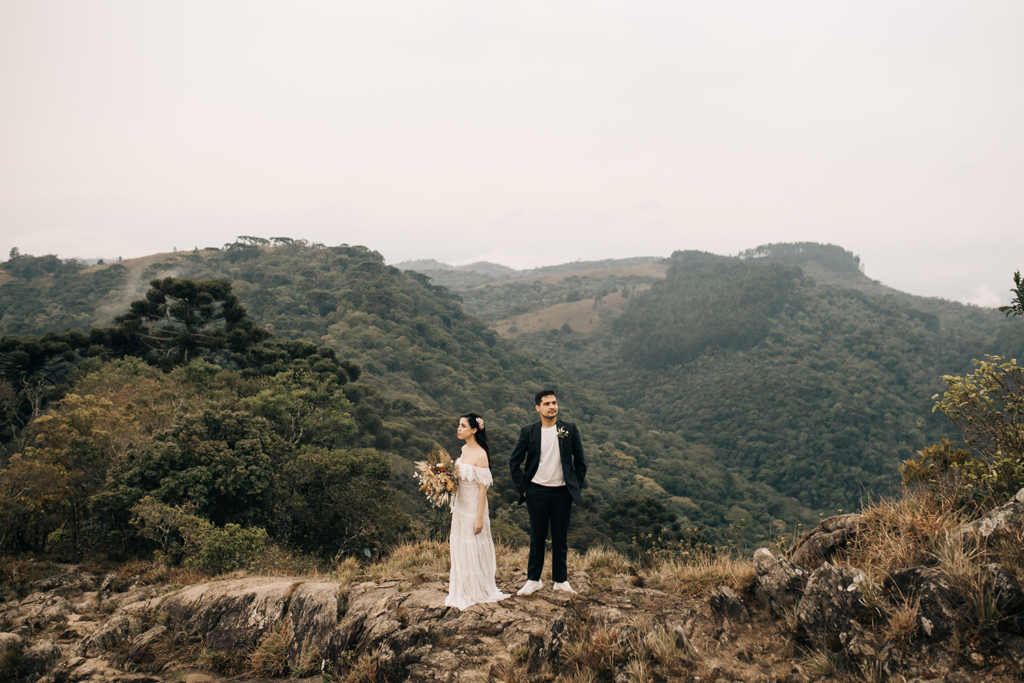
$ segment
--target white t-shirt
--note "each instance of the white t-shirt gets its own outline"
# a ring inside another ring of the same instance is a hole
[[[541,428],[540,464],[537,471],[532,479],[532,483],[548,487],[565,486],[560,455],[559,442],[557,435],[557,425],[549,428]]]

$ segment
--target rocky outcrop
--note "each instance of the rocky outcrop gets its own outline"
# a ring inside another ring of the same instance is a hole
[[[823,562],[837,558],[854,538],[863,525],[863,514],[846,514],[827,518],[821,521],[818,526],[798,542],[789,552],[789,561],[813,569],[820,566]]]
[[[446,586],[439,581],[412,586],[405,582],[364,583],[345,590],[335,583],[312,582],[299,578],[262,578],[199,584],[166,599],[159,608],[167,615],[169,630],[202,640],[207,647],[244,652],[253,651],[270,631],[284,628],[289,635],[287,666],[293,670],[312,656],[335,661],[347,652],[378,652],[378,664],[390,680],[445,678],[452,659],[448,649],[435,647],[439,640],[499,640],[506,652],[526,651],[551,654],[560,629],[553,605],[546,601],[481,605],[462,611],[445,607]]]
[[[61,652],[58,646],[48,639],[42,639],[28,647],[22,636],[9,633],[0,633],[0,679],[7,683],[18,678],[25,680],[34,679],[48,671],[61,656]]]
[[[117,647],[130,643],[132,636],[139,633],[142,627],[141,620],[122,614],[116,614],[100,628],[77,644],[71,652],[75,655],[85,657],[98,657]]]
[[[861,599],[867,578],[861,570],[850,567],[836,567],[826,562],[812,573],[806,585],[798,607],[797,616],[800,634],[819,650],[835,652],[850,648],[853,643],[863,644],[864,629],[862,623],[867,615]]]
[[[709,599],[709,606],[714,613],[723,619],[728,619],[735,623],[748,623],[751,619],[747,608],[737,594],[727,586],[719,586],[712,593]]]
[[[60,659],[62,653],[58,645],[49,639],[42,639],[25,649],[23,655],[25,669],[29,672],[39,674],[50,670],[55,663]]]
[[[983,543],[999,539],[1020,538],[1024,533],[1024,487],[1008,503],[990,511],[978,519],[963,526],[962,531],[965,538],[979,543]]]
[[[775,558],[767,548],[761,548],[754,553],[753,560],[756,572],[755,585],[755,594],[760,604],[776,617],[785,615],[799,600],[809,576],[809,572],[782,558]]]
[[[930,640],[941,640],[950,634],[956,623],[956,618],[950,587],[944,574],[938,569],[921,566],[917,566],[892,573],[886,580],[884,586],[890,598],[897,604],[917,603],[917,632],[924,638]]]
[[[18,683],[215,681],[223,679],[199,666],[218,667],[239,682],[270,681],[256,677],[260,655],[277,657],[273,675],[320,683],[320,667],[338,680],[362,670],[369,679],[431,683],[468,680],[551,681],[561,672],[580,670],[595,680],[704,680],[809,683],[818,675],[806,657],[823,657],[845,676],[955,681],[966,670],[972,680],[1009,681],[1024,674],[1024,592],[1010,565],[991,564],[975,568],[976,576],[944,576],[939,564],[897,570],[879,587],[859,570],[826,558],[814,570],[760,548],[753,556],[754,572],[748,585],[711,583],[683,564],[616,574],[612,565],[594,565],[592,573],[576,570],[569,578],[581,593],[573,596],[550,590],[463,610],[445,607],[446,575],[426,574],[346,585],[302,577],[251,577],[179,587],[144,585],[137,577],[78,577],[70,570],[47,580],[54,588],[45,592],[32,585],[24,597],[0,605],[0,624],[14,632],[0,635],[0,653],[13,649]],[[963,587],[977,585],[1005,619],[991,624],[983,636],[959,641],[952,636],[965,633]],[[512,594],[525,578],[523,570],[504,565],[499,588]],[[857,528],[857,519],[821,523],[822,537]],[[895,632],[888,619],[901,607],[902,625]],[[1006,676],[978,677],[976,673],[1000,668]]]

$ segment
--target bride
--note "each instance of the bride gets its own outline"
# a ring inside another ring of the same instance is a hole
[[[486,491],[492,483],[489,446],[483,418],[475,413],[468,413],[460,417],[457,433],[458,438],[465,441],[458,463],[459,485],[452,507],[453,513],[450,537],[450,549],[451,565],[448,596],[445,605],[465,609],[474,604],[498,601],[510,596],[499,591],[495,583],[496,564],[494,547],[490,531]]]

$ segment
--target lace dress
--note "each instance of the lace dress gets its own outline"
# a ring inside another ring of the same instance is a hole
[[[465,609],[474,604],[498,601],[510,596],[499,591],[495,582],[496,562],[486,502],[484,507],[483,528],[479,534],[473,533],[477,513],[478,495],[486,495],[476,483],[489,488],[493,481],[489,469],[460,462],[459,466],[460,484],[453,505],[453,514],[450,537],[451,569],[449,583],[449,593],[445,601],[445,605]]]

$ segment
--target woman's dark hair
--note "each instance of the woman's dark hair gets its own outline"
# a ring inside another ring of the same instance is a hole
[[[460,418],[466,418],[471,429],[476,428],[475,440],[484,450],[487,455],[488,461],[488,468],[492,468],[492,462],[488,440],[484,419],[478,414],[474,412],[470,412],[460,416]]]

